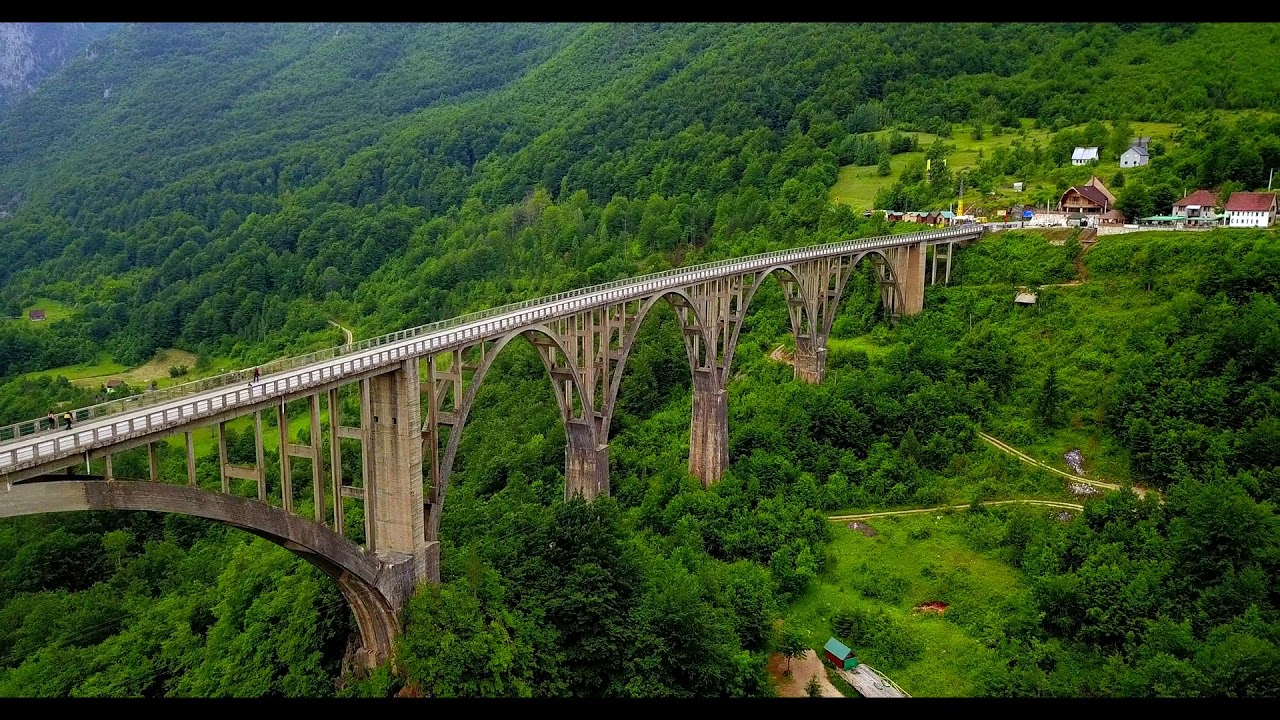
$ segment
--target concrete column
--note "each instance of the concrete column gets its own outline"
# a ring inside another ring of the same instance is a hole
[[[281,477],[282,508],[287,512],[293,512],[293,492],[291,476],[291,460],[288,450],[288,446],[291,440],[288,430],[288,419],[285,406],[283,402],[277,408],[279,448],[279,466]]]
[[[596,444],[592,431],[585,421],[579,420],[571,420],[566,424],[567,445],[566,443],[565,487],[566,501],[576,495],[582,495],[588,502],[598,496],[610,495],[608,444]]]
[[[895,269],[896,277],[902,290],[904,302],[904,306],[901,310],[903,315],[912,315],[917,314],[923,309],[926,254],[924,242],[900,248]]]
[[[319,409],[319,395],[313,395],[308,398],[310,421],[310,441],[313,481],[313,497],[314,515],[317,522],[323,525],[325,520],[325,507],[324,488],[321,469],[321,454],[322,448]]]
[[[825,362],[827,351],[825,342],[819,343],[810,337],[797,337],[796,342],[796,349],[794,365],[795,378],[810,384],[818,384],[822,382],[825,376]]]
[[[426,576],[426,550],[423,490],[420,394],[417,359],[405,362],[395,371],[374,377],[370,380],[372,473],[377,498],[374,503],[372,528],[375,548],[381,553],[397,553],[414,557],[414,579]]]
[[[266,503],[267,493],[265,471],[265,452],[263,438],[261,409],[254,413],[256,477],[258,489],[258,499]]]
[[[230,493],[229,476],[227,475],[228,455],[225,431],[225,421],[218,423],[216,427],[217,438],[219,453],[219,473],[221,484],[223,494]]]
[[[193,444],[193,436],[191,431],[185,432],[186,450],[186,460],[188,480],[189,485],[196,486],[195,455]]]
[[[340,417],[340,407],[337,388],[332,388],[328,392],[330,455],[332,495],[334,507],[333,520],[334,529],[340,536],[344,536],[343,498],[342,493],[341,440],[339,431]]]
[[[705,488],[720,479],[728,462],[727,418],[727,393],[717,380],[715,371],[711,369],[698,369],[693,371],[693,402],[690,435],[690,474],[700,479]]]

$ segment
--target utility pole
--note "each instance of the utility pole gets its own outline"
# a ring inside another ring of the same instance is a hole
[[[1269,176],[1268,191],[1272,190],[1272,183],[1274,176],[1274,168],[1271,168]]]

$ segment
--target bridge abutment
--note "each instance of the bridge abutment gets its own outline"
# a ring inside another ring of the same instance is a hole
[[[690,438],[689,470],[693,476],[698,477],[704,487],[708,487],[719,480],[728,464],[727,393],[725,388],[715,380],[718,373],[711,369],[698,369],[693,372],[693,399]]]

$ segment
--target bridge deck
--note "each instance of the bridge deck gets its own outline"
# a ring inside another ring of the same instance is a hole
[[[71,430],[39,430],[40,420],[0,429],[0,437],[14,437],[0,446],[0,477],[131,439],[170,431],[208,421],[237,408],[259,406],[263,403],[394,366],[406,360],[465,345],[589,309],[640,298],[665,290],[713,279],[764,270],[776,265],[926,243],[956,242],[981,236],[982,226],[967,226],[791,249],[704,264],[591,287],[461,317],[388,335],[297,359],[325,356],[313,362],[299,365],[288,359],[271,363],[283,367],[250,386],[240,372],[164,390],[162,396],[175,398],[165,401],[143,395],[87,409],[90,419],[74,424]]]
[[[883,697],[892,697],[896,698],[909,697],[902,691],[867,665],[861,663],[852,670],[838,669],[838,671],[855,690],[864,697],[870,698]]]

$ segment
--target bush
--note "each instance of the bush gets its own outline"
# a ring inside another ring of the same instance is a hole
[[[171,366],[168,370],[169,376],[172,378],[176,378],[188,374],[189,370],[186,365],[179,365],[177,366]]]
[[[869,357],[865,351],[857,349],[839,348],[831,348],[828,352],[828,369],[846,368],[858,370],[865,370],[869,365]]]
[[[884,622],[874,637],[872,644],[883,658],[888,667],[902,667],[919,659],[923,653],[924,645],[915,632],[905,625],[885,616]]]
[[[864,563],[854,570],[853,586],[866,597],[879,599],[891,603],[899,601],[905,593],[908,587],[908,582],[903,578],[876,567],[872,567]]]
[[[864,647],[870,644],[888,620],[883,613],[859,608],[842,608],[833,615],[831,621],[832,631],[835,636],[851,647]]]

